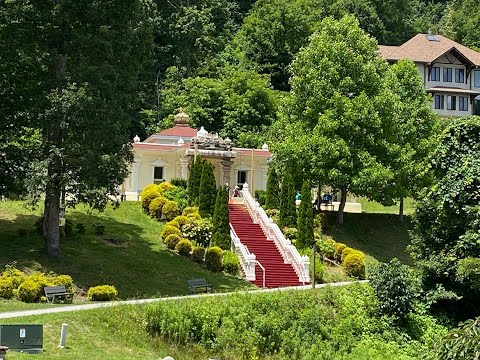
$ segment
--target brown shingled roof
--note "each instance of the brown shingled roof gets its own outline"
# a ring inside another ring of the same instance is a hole
[[[479,53],[441,35],[435,35],[437,41],[431,41],[428,39],[426,34],[419,34],[398,47],[388,46],[379,46],[379,50],[382,57],[389,61],[396,61],[402,59],[410,59],[415,62],[430,63],[434,61],[446,53],[452,50],[456,50],[475,66],[480,66],[480,53]]]

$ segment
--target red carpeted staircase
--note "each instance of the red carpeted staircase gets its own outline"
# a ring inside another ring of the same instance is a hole
[[[230,221],[237,235],[240,239],[241,243],[248,247],[249,251],[256,255],[256,259],[260,262],[265,269],[266,287],[270,288],[279,287],[304,285],[299,281],[298,277],[290,264],[284,264],[284,260],[275,245],[273,241],[267,240],[259,224],[254,224],[247,210],[243,205],[237,204],[229,204],[230,217]],[[252,282],[257,286],[262,287],[263,283],[263,270],[257,265],[255,269],[256,280]]]

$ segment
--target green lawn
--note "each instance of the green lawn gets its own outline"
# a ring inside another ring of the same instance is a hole
[[[207,359],[208,355],[198,346],[178,348],[159,339],[153,339],[149,337],[144,329],[143,310],[145,306],[120,306],[112,308],[45,315],[2,320],[2,324],[44,324],[44,353],[36,355],[31,355],[8,351],[8,360],[27,359],[36,359],[89,360],[101,360],[105,359],[112,360],[136,359],[140,360],[159,359],[169,355],[177,359],[193,360],[200,359]],[[68,323],[68,335],[65,349],[57,348],[59,342],[61,323]]]
[[[104,213],[90,212],[84,206],[67,212],[67,216],[73,223],[74,227],[80,223],[85,224],[87,231],[82,235],[75,232],[61,243],[62,256],[58,258],[51,258],[42,253],[43,239],[34,231],[34,225],[41,211],[31,211],[23,207],[22,202],[0,202],[0,269],[16,261],[18,267],[27,271],[36,270],[72,275],[75,283],[84,292],[91,286],[102,284],[111,284],[116,286],[122,299],[148,297],[180,295],[188,293],[187,279],[203,277],[213,284],[216,291],[230,291],[251,286],[240,279],[222,274],[216,274],[173,252],[165,249],[160,239],[162,224],[143,214],[139,202],[123,202],[118,210],[113,210],[110,206]],[[106,231],[104,236],[94,235],[93,224],[104,224]],[[28,232],[26,236],[19,236],[19,229],[24,229]],[[10,308],[22,305],[9,303]]]
[[[371,213],[354,214],[346,213],[343,225],[337,224],[337,220],[336,213],[328,214],[328,227],[325,232],[333,237],[335,241],[347,244],[349,246],[362,251],[367,255],[367,261],[371,262],[376,260],[384,262],[388,261],[395,257],[407,264],[411,264],[412,262],[406,250],[407,245],[410,243],[408,232],[411,228],[410,218],[407,216],[402,224],[398,222],[397,216],[391,214]]]
[[[367,213],[375,213],[394,214],[398,215],[399,211],[399,204],[391,206],[384,206],[376,202],[372,201],[362,198],[356,198],[357,202],[361,203],[362,207],[362,212]],[[406,198],[404,201],[404,215],[412,215],[414,212],[415,201],[411,198]]]

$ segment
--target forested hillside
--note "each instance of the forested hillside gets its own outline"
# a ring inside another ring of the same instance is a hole
[[[473,0],[291,0],[163,0],[157,2],[158,9],[155,21],[155,43],[156,47],[149,84],[145,90],[142,110],[136,117],[136,126],[131,130],[145,137],[157,129],[170,126],[174,110],[182,105],[190,115],[195,126],[204,125],[209,131],[216,131],[237,141],[238,145],[255,146],[264,142],[265,131],[275,119],[279,101],[290,88],[290,65],[296,53],[308,43],[310,35],[316,31],[322,19],[329,16],[338,19],[350,12],[359,20],[361,28],[377,39],[380,45],[399,45],[417,33],[430,31],[444,35],[467,46],[480,49],[480,2]]]

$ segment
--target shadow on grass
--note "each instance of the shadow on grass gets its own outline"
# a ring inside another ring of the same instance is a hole
[[[230,291],[246,286],[246,283],[239,279],[221,274],[214,274],[201,266],[164,248],[160,240],[161,224],[149,218],[131,204],[127,204],[115,211],[111,210],[104,213],[88,214],[81,210],[71,210],[67,216],[73,223],[74,232],[61,241],[62,256],[56,258],[48,257],[43,251],[43,238],[34,231],[34,225],[39,215],[17,215],[15,219],[7,220],[0,218],[0,267],[16,261],[19,268],[30,270],[52,271],[58,274],[67,274],[73,277],[75,284],[85,292],[90,286],[105,284],[115,285],[121,298],[129,298],[180,295],[188,293],[187,280],[191,278],[205,277],[217,291]],[[94,235],[94,224],[101,224],[105,226],[105,236]],[[77,224],[85,224],[86,234],[79,234],[76,228]],[[19,236],[19,229],[24,229],[29,232],[24,236]]]
[[[335,241],[347,244],[349,246],[360,250],[382,262],[386,262],[396,257],[401,261],[407,264],[412,264],[412,261],[406,249],[410,242],[409,235],[409,231],[412,227],[409,216],[406,216],[403,223],[398,222],[398,216],[393,214],[367,214],[369,213],[356,214],[346,213],[343,226],[338,224],[336,214],[328,214],[328,228],[325,232],[333,237]]]

